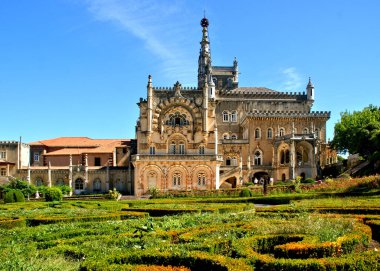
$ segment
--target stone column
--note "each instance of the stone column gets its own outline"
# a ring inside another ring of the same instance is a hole
[[[51,187],[52,186],[51,173],[51,163],[49,160],[48,167],[48,186]]]
[[[294,140],[291,141],[290,156],[290,168],[291,166],[290,175],[290,179],[295,179],[296,175],[295,177],[295,144]]]
[[[73,179],[72,181],[73,177],[73,170],[72,159],[72,155],[70,154],[69,172],[69,185],[71,189],[70,193],[69,194],[71,197],[73,193]]]
[[[215,155],[219,154],[218,153],[218,131],[216,126],[214,129],[214,132],[215,144],[215,148],[214,152],[215,150]]]
[[[88,156],[89,155],[85,154],[85,178],[84,185],[84,189],[86,192],[88,185]]]

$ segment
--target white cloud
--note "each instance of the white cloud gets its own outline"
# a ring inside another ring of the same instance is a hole
[[[87,5],[89,10],[97,20],[107,22],[116,23],[125,30],[142,40],[147,50],[160,59],[163,74],[170,80],[174,81],[178,80],[195,81],[194,67],[191,67],[190,55],[185,50],[187,43],[185,34],[190,26],[185,25],[183,18],[186,12],[181,1],[167,0],[162,0],[158,1],[152,0],[86,0]]]
[[[290,91],[294,92],[296,91],[300,91],[303,84],[304,83],[296,69],[297,68],[291,67],[285,69],[281,72],[285,77],[284,81],[282,84],[282,89],[285,91]]]

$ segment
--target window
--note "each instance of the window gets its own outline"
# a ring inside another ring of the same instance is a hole
[[[308,134],[308,128],[304,128],[303,133],[304,134]]]
[[[282,182],[285,182],[286,180],[286,176],[283,172],[282,177]]]
[[[237,158],[235,157],[234,156],[231,160],[232,166],[237,166]]]
[[[228,157],[226,159],[226,166],[230,166],[231,164],[231,159],[232,158]]]
[[[94,166],[101,166],[101,158],[99,157],[95,157],[94,160]]]
[[[34,152],[34,161],[39,161],[40,153],[38,152]]]
[[[288,164],[290,161],[290,154],[289,150],[281,150],[280,155],[280,164],[285,165],[283,164]]]
[[[205,155],[205,147],[203,146],[199,146],[199,154],[203,155],[204,153]]]
[[[206,184],[206,177],[204,173],[199,173],[198,176],[198,186],[205,186]]]
[[[231,138],[232,140],[236,140],[237,139],[237,135],[236,134],[232,134]]]
[[[175,112],[177,113],[171,114],[169,116],[169,120],[166,121],[166,125],[175,126],[184,126],[189,125],[189,121],[186,118],[186,114],[180,114],[180,112]]]
[[[75,180],[75,190],[84,190],[84,181],[82,179],[79,179]]]
[[[169,153],[172,154],[176,154],[176,143],[173,141],[172,141],[169,148]]]
[[[254,154],[254,161],[255,165],[262,165],[262,155],[260,151],[256,151]]]
[[[101,183],[100,179],[95,179],[94,184],[94,191],[100,191],[101,189]]]
[[[272,139],[273,136],[273,132],[272,128],[268,128],[267,133],[267,137],[268,139]]]
[[[155,153],[155,146],[150,146],[149,149],[149,153],[150,155],[154,155]]]
[[[237,111],[233,111],[231,114],[231,122],[237,122]]]
[[[227,133],[223,134],[223,138],[224,140],[228,140],[229,139],[229,135],[230,134]]]
[[[223,122],[229,122],[229,113],[227,111],[223,111]]]
[[[179,145],[179,154],[185,154],[185,144],[182,142],[180,142]]]
[[[255,130],[255,139],[259,139],[261,136],[260,130],[261,129],[257,128]]]
[[[6,176],[7,172],[6,174],[6,168],[0,168],[0,176]]]
[[[280,164],[283,164],[281,165],[285,164],[285,154],[284,150],[281,150],[280,155]]]
[[[181,174],[179,173],[174,173],[173,176],[173,186],[180,186],[181,182]]]
[[[290,161],[290,154],[289,150],[286,150],[285,153],[285,162],[287,165]]]
[[[0,159],[2,159],[6,160],[6,151],[0,151]]]
[[[284,136],[285,134],[285,129],[284,128],[280,128],[279,132],[279,136]]]

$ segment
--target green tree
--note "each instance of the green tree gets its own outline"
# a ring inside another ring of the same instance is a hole
[[[366,107],[361,111],[355,111],[352,113],[346,111],[346,112],[341,113],[341,120],[335,124],[334,131],[334,138],[331,145],[340,152],[344,153],[348,152],[352,154],[357,153],[365,158],[374,161],[380,160],[380,107],[371,105]]]

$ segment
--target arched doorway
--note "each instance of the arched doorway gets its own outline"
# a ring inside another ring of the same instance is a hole
[[[77,194],[81,194],[84,190],[84,183],[83,179],[79,178],[75,180],[74,187],[74,193]]]
[[[237,181],[236,177],[232,177],[228,178],[225,182],[229,183],[230,185],[231,183],[231,188],[236,188],[237,182]]]

